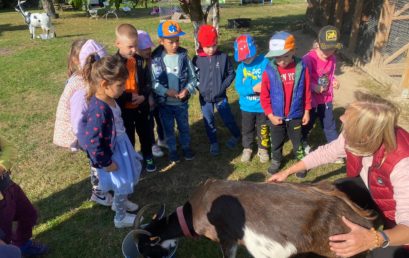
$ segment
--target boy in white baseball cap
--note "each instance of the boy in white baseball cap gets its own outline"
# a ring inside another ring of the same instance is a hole
[[[286,134],[293,144],[293,153],[296,158],[300,159],[305,155],[301,144],[302,126],[307,124],[309,120],[309,112],[311,108],[311,95],[309,81],[309,74],[307,68],[300,58],[295,56],[295,40],[294,36],[287,32],[282,31],[274,34],[270,40],[269,45],[269,51],[265,56],[273,58],[267,66],[262,76],[262,82],[260,98],[261,105],[270,122],[271,148],[272,157],[270,166],[268,172],[272,174],[278,172],[281,166],[282,158],[282,150],[286,136]]]

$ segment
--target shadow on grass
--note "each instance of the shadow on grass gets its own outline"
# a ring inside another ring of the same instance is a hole
[[[84,37],[90,34],[83,33],[81,34],[75,34],[63,35],[61,36],[57,35],[57,38],[69,38],[76,37],[74,38],[80,37]]]
[[[10,31],[27,30],[28,30],[28,26],[26,25],[20,25],[4,24],[0,24],[0,36],[2,36],[3,32]]]
[[[40,215],[41,221],[48,221],[58,217],[71,210],[76,208],[90,197],[91,189],[90,179],[85,179],[75,184],[73,184],[66,188],[61,191],[57,192],[46,198],[35,202],[35,206],[41,211]]]
[[[304,21],[304,15],[287,15],[289,16],[274,17],[252,18],[251,22],[251,26],[248,28],[233,29],[229,29],[226,25],[220,26],[225,29],[224,33],[229,34],[233,34],[232,36],[219,44],[219,48],[233,56],[233,43],[237,36],[241,34],[249,34],[253,36],[258,48],[258,53],[266,53],[268,49],[269,40],[275,32],[283,30],[288,31],[292,31],[301,29]]]

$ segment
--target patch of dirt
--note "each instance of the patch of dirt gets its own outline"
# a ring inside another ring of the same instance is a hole
[[[0,48],[0,56],[3,57],[12,55],[14,52],[13,50],[6,48]]]

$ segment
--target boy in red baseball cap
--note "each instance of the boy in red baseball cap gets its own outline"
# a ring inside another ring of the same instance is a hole
[[[196,68],[196,75],[198,79],[199,98],[205,126],[210,143],[210,152],[214,157],[220,153],[220,149],[217,138],[215,121],[214,116],[214,108],[216,107],[225,125],[229,130],[232,135],[226,143],[227,147],[234,148],[238,143],[240,136],[240,131],[231,112],[226,93],[227,89],[233,81],[235,77],[234,69],[229,59],[227,54],[222,52],[217,49],[217,41],[218,37],[216,29],[210,25],[203,25],[199,28],[198,35],[199,48],[196,55],[193,59],[193,64]]]

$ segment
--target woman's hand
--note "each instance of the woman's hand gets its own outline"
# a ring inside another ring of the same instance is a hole
[[[344,217],[341,217],[346,226],[352,230],[349,233],[345,234],[334,235],[329,238],[330,242],[330,248],[337,256],[344,257],[350,257],[375,247],[376,237],[373,231],[353,223]]]
[[[269,178],[267,179],[267,183],[281,182],[285,181],[290,174],[289,175],[288,170],[284,170],[282,171],[281,171],[273,175]]]

